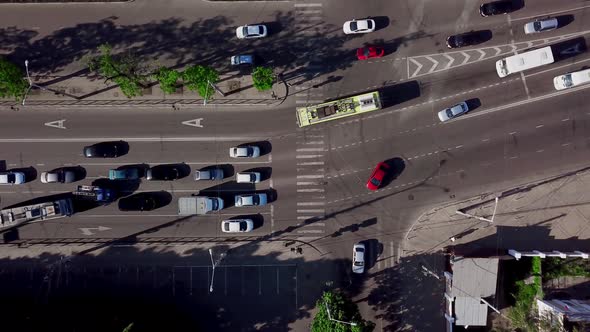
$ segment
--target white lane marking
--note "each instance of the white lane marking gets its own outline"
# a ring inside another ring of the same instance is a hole
[[[297,233],[304,234],[313,234],[324,233],[324,231],[322,230],[309,230],[305,229],[303,230],[298,230]]]
[[[535,72],[524,76],[529,77],[541,74],[552,71],[557,70],[568,67],[571,67],[572,65],[585,62],[590,61],[590,58],[586,59],[585,59],[573,62],[566,65],[559,66],[555,67],[550,67],[552,68],[541,71],[537,72]]]
[[[297,206],[321,206],[325,205],[325,202],[299,202],[298,201]]]
[[[324,192],[324,189],[297,189],[297,192]]]
[[[297,10],[297,14],[303,15],[310,14],[320,14],[324,11],[320,10]]]
[[[270,206],[270,210],[271,226],[271,233],[273,232],[275,223],[274,218],[274,206],[272,203]]]
[[[152,161],[138,160],[134,161],[115,163],[117,162],[109,163],[78,163],[74,164],[70,163],[64,163],[64,165],[73,166],[73,165],[88,166],[119,166],[133,164],[169,164],[177,164],[179,161]],[[267,164],[271,161],[254,161],[250,162],[242,161],[228,161],[228,163],[239,165],[244,165]],[[192,161],[184,162],[184,164],[192,165],[215,164],[220,163],[220,160],[216,160],[212,161]]]
[[[152,214],[132,214],[122,213],[120,214],[78,214],[76,215],[82,218],[102,218],[125,217],[179,217],[178,214],[160,214],[156,215]],[[219,216],[223,217],[236,216],[236,212],[232,214],[218,213],[207,215],[214,217]],[[269,215],[269,212],[259,212],[259,214],[264,215]],[[206,216],[198,216],[201,218]]]
[[[323,161],[319,161],[317,162],[305,162],[297,163],[297,166],[307,166],[320,165],[324,165],[324,163]]]
[[[316,182],[298,182],[296,183],[298,187],[299,186],[312,185],[318,185],[318,183]]]
[[[542,123],[541,125],[537,125],[536,128],[540,128],[544,127],[544,126]]]
[[[525,90],[526,96],[527,94],[527,99],[531,99],[530,94],[528,86],[526,82],[526,78],[525,77],[524,72],[520,72],[521,81],[522,81]]]
[[[216,142],[221,141],[225,142],[236,141],[247,141],[264,140],[268,138],[260,137],[237,136],[233,137],[229,136],[223,137],[192,137],[188,136],[186,137],[89,137],[67,138],[0,138],[0,143],[81,143],[107,141],[117,141],[122,140],[128,142],[210,142]]]
[[[563,119],[561,121],[563,122],[571,120],[568,118]]]
[[[293,7],[322,7],[322,4],[320,3],[298,3],[293,5],[295,6]]]
[[[318,158],[323,157],[323,155],[298,155],[297,154],[296,159],[305,159]]]
[[[325,176],[323,175],[297,175],[297,178],[300,179],[313,179],[322,178]]]
[[[324,144],[324,141],[311,141],[307,142],[303,142],[303,144],[309,145]]]
[[[62,119],[60,120],[52,121],[44,123],[45,126],[47,126],[60,129],[67,129],[64,124],[64,123],[66,120],[67,119]]]
[[[513,19],[510,21],[516,21],[529,20],[541,17],[542,16],[553,16],[557,14],[573,11],[582,10],[580,9],[590,8],[590,5],[586,6],[583,6],[570,9],[566,9],[553,12],[539,14],[539,15],[524,17]]]
[[[97,232],[100,232],[110,230],[111,228],[103,226],[97,226],[99,227],[80,228],[78,229],[81,231],[83,235],[88,235],[86,236],[94,235],[96,231]],[[94,230],[95,232],[93,232]]]
[[[414,77],[420,70],[423,66],[421,63],[411,58],[407,59],[412,62],[419,67],[413,72],[411,76],[409,74],[409,65],[408,66],[408,77]],[[408,63],[409,64],[409,61]]]
[[[323,213],[326,211],[323,209],[299,209],[298,208],[297,213]]]
[[[326,150],[323,148],[300,148],[296,149],[296,152],[323,152]]]

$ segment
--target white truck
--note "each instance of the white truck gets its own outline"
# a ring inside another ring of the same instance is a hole
[[[180,216],[197,215],[202,215],[206,214],[211,211],[218,211],[224,209],[224,202],[222,198],[216,197],[194,196],[189,197],[180,197],[178,201],[178,213]]]
[[[506,77],[510,74],[527,70],[553,63],[554,59],[551,47],[548,46],[543,48],[533,50],[505,58],[497,61],[496,66],[497,73],[500,78]]]

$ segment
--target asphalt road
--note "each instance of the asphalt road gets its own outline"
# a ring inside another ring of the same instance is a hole
[[[20,239],[75,238],[120,238],[149,229],[148,237],[224,236],[218,227],[221,219],[242,215],[256,215],[260,222],[253,235],[277,235],[309,242],[336,261],[333,271],[340,271],[355,241],[368,241],[373,264],[365,277],[350,279],[343,274],[342,285],[353,279],[361,295],[373,286],[368,279],[391,270],[400,259],[407,230],[422,212],[437,204],[478,195],[586,165],[590,121],[585,102],[587,86],[556,93],[551,82],[554,76],[588,66],[587,40],[590,27],[584,18],[590,10],[585,1],[539,1],[509,15],[484,18],[478,14],[479,3],[471,1],[450,3],[425,1],[390,2],[374,1],[340,3],[331,1],[260,2],[248,4],[173,1],[161,6],[158,2],[138,1],[123,5],[104,5],[85,12],[85,5],[45,6],[43,19],[21,19],[32,10],[13,5],[0,13],[5,27],[3,48],[14,60],[32,59],[36,74],[65,75],[81,68],[80,57],[103,42],[137,50],[166,64],[180,64],[196,59],[222,67],[230,55],[255,49],[268,63],[281,69],[292,86],[289,101],[276,109],[242,108],[193,109],[189,111],[84,109],[6,112],[0,127],[1,156],[9,169],[34,167],[30,181],[26,185],[0,188],[2,206],[73,190],[74,185],[43,185],[33,175],[63,165],[82,165],[88,174],[82,185],[105,176],[110,168],[133,164],[187,163],[192,171],[208,165],[229,165],[235,172],[253,168],[272,169],[271,177],[255,187],[237,186],[231,177],[220,183],[195,182],[190,176],[173,182],[142,182],[127,194],[165,190],[171,194],[170,204],[151,212],[120,212],[116,203],[76,214],[72,217],[19,227]],[[378,112],[303,129],[295,128],[294,107],[378,88],[388,108]],[[278,198],[266,207],[241,209],[232,206],[217,214],[178,220],[175,203],[179,197],[205,190],[231,196],[232,192],[272,190]],[[493,63],[502,56],[550,44],[557,56],[556,64],[499,79]],[[116,159],[89,161],[80,154],[85,144],[122,138],[130,143],[130,154]],[[398,166],[398,176],[380,191],[368,192],[364,186],[376,162],[392,159]],[[444,42],[448,35],[473,30],[491,30],[493,39],[475,47],[449,51]],[[235,40],[233,28],[240,23],[270,22],[271,37],[250,43]],[[568,23],[557,30],[531,36],[524,35],[522,26],[533,18],[553,15]],[[248,161],[232,161],[226,152],[230,145],[256,143],[268,146],[265,156]],[[345,36],[341,31],[345,19],[375,17],[379,30],[363,36]],[[475,108],[467,115],[441,125],[436,112],[466,99]],[[386,47],[385,58],[360,62],[353,57],[356,47],[377,43]],[[382,309],[364,303],[363,312],[370,316]],[[207,265],[207,255],[196,265]]]

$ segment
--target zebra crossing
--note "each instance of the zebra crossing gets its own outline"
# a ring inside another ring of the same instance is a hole
[[[308,240],[322,236],[325,232],[325,224],[322,220],[325,214],[325,206],[326,202],[325,195],[325,167],[324,155],[326,151],[324,140],[324,134],[319,131],[308,130],[304,131],[299,131],[297,136],[296,153],[296,171],[297,211],[297,224],[299,227],[296,232],[300,240],[304,239]]]

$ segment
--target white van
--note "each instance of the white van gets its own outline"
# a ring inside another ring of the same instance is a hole
[[[533,50],[505,58],[497,61],[496,66],[497,73],[500,78],[506,77],[510,74],[527,70],[553,63],[554,59],[551,47],[548,46],[543,48]]]
[[[590,83],[590,69],[586,69],[580,71],[569,73],[555,77],[553,80],[555,89],[557,90],[561,90],[588,83]]]

